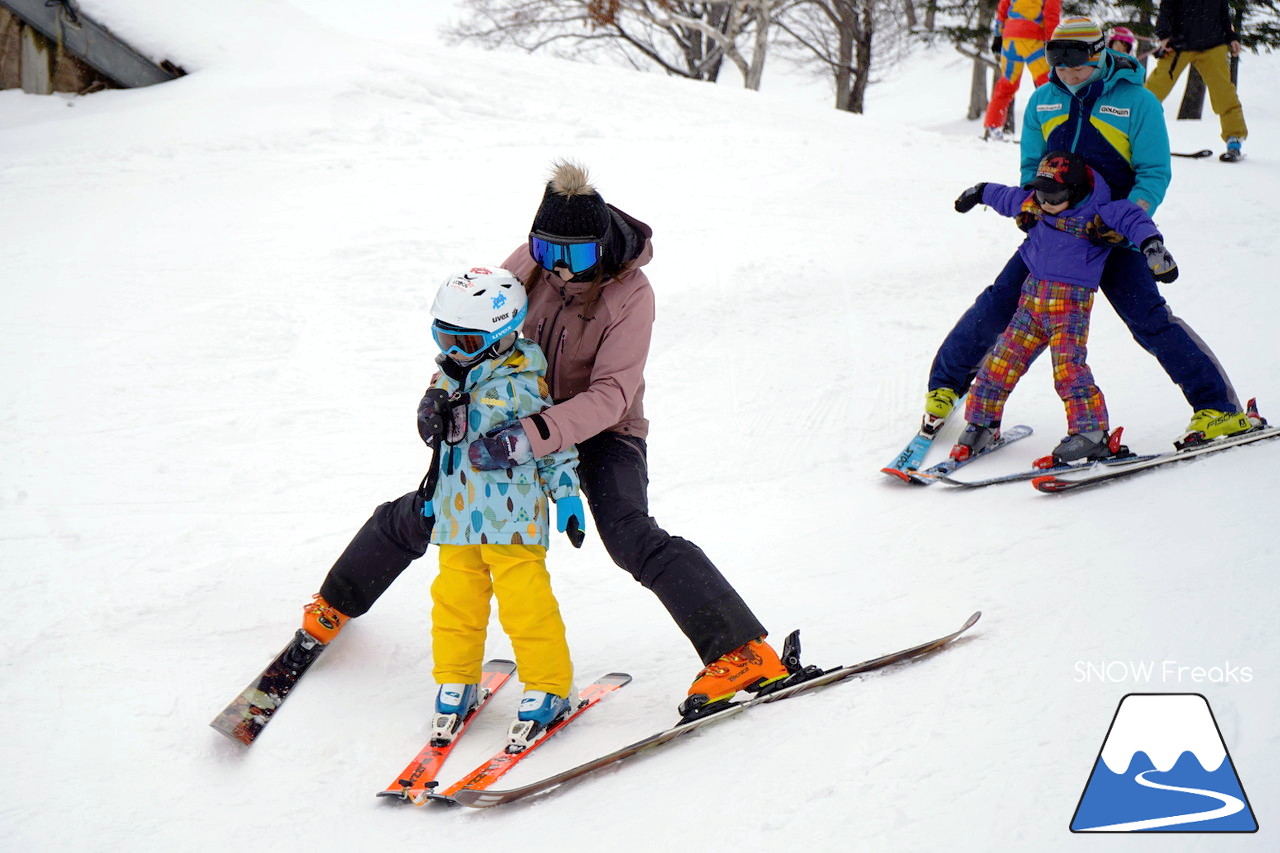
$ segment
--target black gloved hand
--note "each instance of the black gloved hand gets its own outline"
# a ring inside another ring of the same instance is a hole
[[[1163,283],[1169,283],[1175,281],[1179,274],[1176,262],[1173,257],[1168,251],[1160,238],[1152,236],[1146,239],[1140,248],[1146,257],[1148,265],[1157,281]]]
[[[426,392],[418,407],[418,431],[423,441],[431,448],[437,448],[446,431],[446,420],[449,416],[448,392],[442,389],[431,388]]]
[[[991,47],[991,51],[993,54],[1000,55],[1002,47],[1002,38],[999,34],[992,37]]]
[[[985,181],[965,190],[955,201],[954,206],[956,211],[960,213],[966,213],[976,206],[981,203],[983,194],[986,184]]]

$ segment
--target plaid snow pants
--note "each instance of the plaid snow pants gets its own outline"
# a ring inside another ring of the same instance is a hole
[[[970,392],[966,409],[966,421],[982,425],[1000,424],[1005,402],[1020,378],[1047,346],[1051,352],[1055,389],[1064,403],[1069,434],[1109,428],[1105,401],[1086,362],[1090,314],[1095,291],[1081,286],[1040,280],[1029,275],[1023,286],[1017,309],[1009,324],[983,362]]]

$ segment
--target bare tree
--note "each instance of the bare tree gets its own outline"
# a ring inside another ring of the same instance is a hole
[[[863,113],[866,90],[871,81],[873,57],[891,57],[902,46],[901,37],[906,33],[902,19],[890,0],[800,0],[778,19],[777,24],[808,56],[810,64],[817,64],[833,77],[836,108],[856,113]]]
[[[578,57],[596,48],[620,55],[633,66],[657,65],[669,74],[709,81],[717,79],[722,61],[727,58],[738,68],[748,89],[759,89],[768,45],[770,24],[778,9],[796,0],[726,0],[703,2],[680,2],[676,0],[465,0],[472,16],[448,33],[455,39],[473,39],[490,46],[512,44],[530,52],[564,45],[569,49],[558,54]]]

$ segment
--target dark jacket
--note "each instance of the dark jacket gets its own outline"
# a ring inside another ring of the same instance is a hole
[[[1156,38],[1169,39],[1169,46],[1176,50],[1203,51],[1238,40],[1233,28],[1228,0],[1161,0],[1155,31]]]

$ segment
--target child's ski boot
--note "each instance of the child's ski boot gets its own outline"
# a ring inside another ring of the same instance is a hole
[[[1120,442],[1124,428],[1120,427],[1110,433],[1105,430],[1097,430],[1067,435],[1055,448],[1051,454],[1037,459],[1032,466],[1041,469],[1048,469],[1065,466],[1077,462],[1120,458],[1133,455],[1126,446]]]
[[[950,452],[950,458],[959,461],[965,461],[989,448],[999,437],[1000,432],[999,425],[987,426],[969,423]]]
[[[453,741],[467,716],[478,706],[481,698],[478,685],[473,684],[447,683],[440,685],[437,695],[430,742],[432,746],[445,746]]]
[[[573,703],[567,698],[539,690],[525,690],[519,708],[516,720],[509,729],[507,753],[515,753],[523,751],[548,729],[567,716],[573,709]]]

